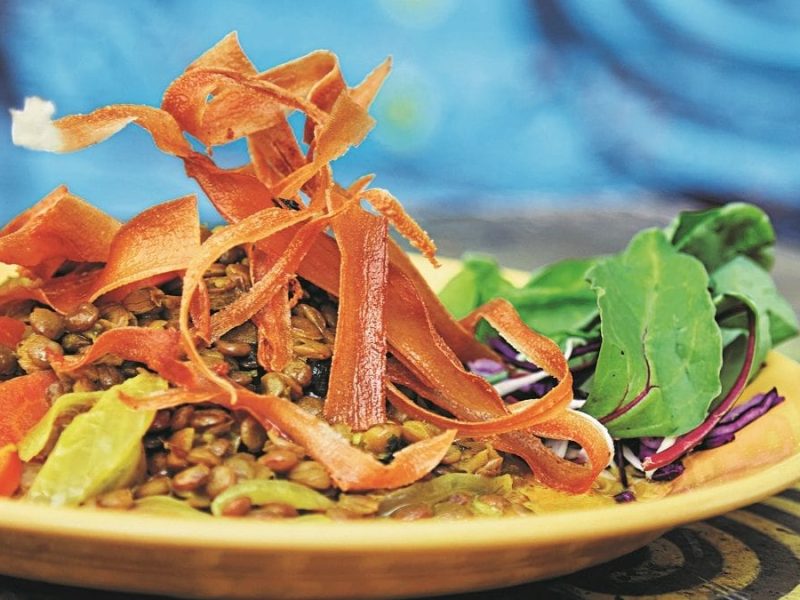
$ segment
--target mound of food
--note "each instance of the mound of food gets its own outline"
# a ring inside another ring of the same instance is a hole
[[[52,121],[53,104],[32,98],[14,116],[14,142],[38,150],[69,153],[104,140],[132,122],[148,130],[158,148],[179,158],[228,223],[211,231],[200,226],[194,196],[155,205],[123,225],[60,187],[0,231],[0,260],[8,265],[0,292],[4,323],[0,398],[5,414],[0,443],[17,445],[4,451],[9,493],[48,503],[129,507],[154,496],[184,499],[189,506],[223,514],[289,516],[308,511],[354,515],[377,514],[389,491],[416,483],[434,487],[484,498],[494,513],[526,509],[514,501],[508,473],[531,469],[543,483],[574,493],[586,491],[611,459],[610,437],[597,421],[568,407],[572,399],[571,375],[558,345],[528,329],[508,303],[493,302],[475,312],[466,324],[450,316],[388,232],[392,226],[434,263],[435,245],[388,191],[372,187],[369,175],[344,188],[334,180],[331,162],[362,140],[375,123],[366,111],[391,67],[386,60],[354,88],[345,84],[335,55],[320,51],[266,71],[257,71],[231,34],[193,63],[165,92],[162,108],[122,104]],[[502,358],[470,333],[479,320],[486,320],[557,382],[545,395],[509,406],[487,380],[464,367],[469,360]],[[246,137],[252,162],[238,169],[222,169],[213,162],[210,148]],[[580,462],[557,456],[542,443],[543,436],[572,440],[583,449]],[[295,110],[307,116],[302,140],[297,139],[286,117]],[[194,150],[187,133],[208,150]],[[434,511],[430,501],[415,510]],[[462,503],[455,512],[475,512]]]

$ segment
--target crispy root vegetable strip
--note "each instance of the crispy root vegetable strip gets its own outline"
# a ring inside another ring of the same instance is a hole
[[[224,143],[261,130],[280,120],[285,107],[298,108],[318,121],[324,118],[324,112],[305,99],[316,86],[338,68],[337,56],[327,51],[317,51],[264,72],[256,74],[252,64],[241,49],[234,35],[230,35],[188,67],[186,77],[175,81],[165,95],[164,108],[174,112],[183,125],[193,134],[205,129],[208,138],[197,136],[207,144]],[[202,93],[209,83],[189,79],[189,71],[217,72],[231,79],[236,83],[219,78],[212,102],[207,102],[208,95]],[[188,92],[182,99],[180,92]],[[256,117],[251,117],[253,107]],[[271,101],[272,106],[264,106]]]
[[[266,369],[272,371],[282,371],[292,357],[291,318],[288,289],[279,289],[257,314],[254,320],[257,326],[258,343],[257,358],[259,364]]]
[[[567,362],[558,345],[548,338],[530,329],[522,320],[510,302],[504,299],[498,298],[491,300],[468,315],[462,321],[467,330],[473,333],[479,321],[483,318],[493,327],[516,349],[526,355],[527,359],[561,381],[567,381],[571,390],[572,379]]]
[[[309,163],[291,173],[274,187],[274,194],[279,197],[290,197],[296,195],[304,184],[312,178],[321,168],[342,155],[352,146],[358,145],[372,128],[375,122],[364,109],[350,98],[346,92],[339,95],[323,125],[315,133],[313,160]]]
[[[0,447],[12,443],[16,443],[42,418],[49,408],[49,403],[46,397],[46,389],[58,380],[54,372],[49,371],[38,371],[9,380],[0,383]]]
[[[39,291],[40,295],[34,299],[52,306],[57,311],[64,314],[69,312],[82,302],[87,301],[92,294],[102,273],[101,269],[81,273],[75,273],[60,277],[53,278],[47,281]]]
[[[387,57],[384,61],[365,77],[363,81],[351,89],[350,93],[354,101],[366,109],[370,107],[373,101],[391,70],[392,66],[392,57]]]
[[[13,285],[4,290],[0,296],[0,305],[5,305],[16,300],[34,300],[51,307],[62,314],[69,312],[81,302],[88,298],[91,293],[100,274],[99,269],[83,273],[75,273],[60,277],[56,277],[44,282],[37,280],[32,281],[28,284]]]
[[[509,406],[511,414],[490,404],[482,408],[471,407],[467,410],[448,399],[447,387],[426,388],[413,378],[410,371],[393,362],[389,377],[398,383],[410,387],[430,401],[458,416],[469,417],[467,421],[444,417],[416,405],[391,384],[387,385],[390,400],[399,408],[410,415],[422,418],[440,427],[457,428],[460,433],[478,436],[495,435],[529,427],[553,418],[566,409],[572,398],[572,377],[567,361],[556,344],[551,340],[529,329],[509,302],[497,299],[490,302],[475,311],[467,318],[472,329],[482,317],[506,337],[512,345],[542,367],[549,374],[558,380],[557,385],[542,398],[520,402]],[[474,417],[481,417],[480,422]]]
[[[373,207],[390,221],[401,235],[402,235],[416,248],[435,266],[440,265],[435,257],[436,245],[428,235],[408,214],[397,199],[386,190],[379,188],[373,188],[362,192],[361,197],[370,203]]]
[[[168,272],[184,270],[198,251],[200,243],[200,231],[196,197],[192,195],[154,206],[144,211],[122,226],[112,242],[108,260],[96,288],[91,296],[90,301],[118,287]]]
[[[109,254],[112,240],[120,228],[119,222],[70,193],[65,186],[60,186],[31,208],[23,213],[6,226],[0,233],[0,262],[12,263],[32,268],[48,263],[56,266],[65,259],[80,262],[105,262]],[[47,272],[39,274],[46,277],[53,273]],[[85,235],[88,230],[92,235]]]
[[[184,157],[194,153],[174,118],[167,112],[150,106],[121,104],[102,107],[87,115],[71,115],[52,122],[55,107],[52,103],[36,98],[26,98],[23,111],[12,109],[12,135],[13,143],[30,149],[64,153],[77,151],[103,141],[117,133],[131,123],[135,123],[150,132],[157,147],[164,152],[175,156]]]
[[[118,229],[105,252],[106,265],[103,269],[76,273],[49,279],[39,289],[19,290],[11,291],[19,297],[28,297],[44,303],[63,313],[69,312],[82,302],[93,301],[100,296],[135,283],[142,287],[149,282],[163,281],[162,276],[172,277],[176,271],[182,271],[197,252],[200,241],[200,232],[195,196],[187,196],[146,210]],[[87,236],[78,234],[84,229],[76,228],[71,234],[76,241]],[[74,214],[79,216],[84,212],[77,208]],[[53,245],[57,246],[59,241],[53,240]],[[64,222],[69,223],[69,219],[65,217]]]
[[[497,448],[516,454],[528,463],[537,478],[548,486],[575,493],[587,491],[600,471],[606,467],[613,453],[613,445],[607,432],[601,425],[589,417],[576,412],[565,412],[555,418],[535,425],[527,430],[511,432],[501,435],[497,441]],[[559,385],[567,381],[570,395],[572,380],[566,360],[557,345],[547,338],[527,328],[509,302],[503,299],[495,299],[477,309],[462,321],[469,331],[473,331],[480,319],[484,319],[497,330],[513,346],[541,368],[560,379]],[[583,447],[590,460],[589,465],[581,466],[558,457],[532,436],[552,437],[558,439],[573,439]]]
[[[424,408],[415,403],[390,382],[386,382],[387,397],[395,407],[409,416],[426,421],[438,427],[456,429],[459,435],[474,437],[487,437],[533,427],[540,423],[554,418],[567,409],[572,398],[572,392],[564,390],[553,396],[548,395],[540,399],[521,401],[510,406],[511,414],[491,418],[481,421],[467,421],[446,417]],[[442,394],[421,386],[398,381],[410,388],[435,404],[442,401]]]
[[[257,329],[257,361],[264,368],[271,371],[282,371],[292,356],[291,315],[288,285],[283,289],[277,291],[262,309],[257,312],[253,320]],[[269,261],[268,256],[254,247],[250,254],[251,272],[252,281],[261,280],[269,271]]]
[[[374,174],[368,174],[360,177],[351,184],[347,189],[343,191],[343,196],[349,197],[358,198],[374,180],[375,176]]]
[[[317,80],[310,91],[309,95],[309,99],[316,106],[326,113],[330,113],[334,104],[341,93],[347,89],[339,65],[338,60],[334,55],[330,70]],[[313,146],[316,126],[313,120],[309,118],[306,120],[304,132],[304,141],[308,144]]]
[[[254,283],[250,290],[216,313],[211,318],[211,339],[216,340],[228,331],[251,318],[280,290],[285,290],[289,279],[294,276],[298,266],[318,237],[329,224],[331,217],[323,214],[302,225],[282,254],[269,269],[266,275]],[[302,213],[283,211],[284,217],[296,223],[317,213],[306,212]],[[255,237],[250,241],[257,241]]]
[[[203,69],[214,68],[231,70],[239,73],[243,75],[256,75],[256,69],[244,52],[239,43],[237,32],[231,32],[224,37],[221,41],[201,55],[198,59],[189,64],[186,71],[196,68]]]
[[[271,423],[295,442],[303,446],[311,456],[326,468],[337,485],[343,490],[393,489],[411,484],[432,470],[440,462],[453,440],[455,431],[448,431],[427,440],[415,443],[395,454],[391,463],[384,465],[372,456],[354,447],[326,423],[289,401],[278,397],[262,396],[246,391],[240,394],[240,405],[263,423]]]
[[[205,364],[198,352],[189,325],[190,305],[196,291],[203,280],[203,275],[222,253],[235,246],[258,241],[313,217],[316,214],[309,211],[296,212],[275,208],[268,208],[256,213],[237,223],[217,230],[205,241],[197,255],[187,269],[184,279],[183,293],[180,307],[179,318],[180,329],[184,347],[190,359],[205,378],[228,391],[233,399],[236,395],[236,390],[232,384],[215,373]]]
[[[205,280],[200,280],[198,284],[197,288],[191,300],[189,310],[195,332],[199,338],[207,343],[211,343],[211,309],[209,292]]]
[[[283,119],[271,127],[248,136],[248,149],[256,175],[264,185],[271,187],[292,172],[306,165],[306,160],[295,138],[291,127],[287,121]]]
[[[269,429],[276,428],[294,442],[304,447],[310,456],[324,466],[337,486],[344,491],[383,489],[393,489],[413,483],[428,473],[440,463],[455,437],[455,431],[446,431],[438,435],[411,445],[396,453],[391,463],[383,464],[371,455],[353,446],[327,423],[284,398],[268,395],[260,395],[240,387],[237,391],[238,402],[232,405],[226,394],[205,390],[182,393],[173,390],[144,399],[123,398],[132,407],[152,410],[171,407],[190,402],[203,402],[212,401],[229,408],[245,410]]]
[[[299,95],[280,87],[269,81],[248,77],[233,70],[192,68],[176,79],[165,92],[162,102],[162,109],[172,115],[184,130],[189,132],[207,146],[224,144],[272,126],[284,118],[286,108],[300,110],[317,123],[325,122],[325,113]]]
[[[427,310],[414,285],[403,273],[390,271],[389,284],[391,304],[387,306],[387,334],[391,350],[395,357],[418,378],[432,389],[440,391],[447,405],[441,406],[460,418],[468,420],[478,420],[509,413],[506,405],[491,385],[483,378],[475,374],[465,371],[461,363],[434,328],[428,315]]]
[[[481,358],[487,358],[500,362],[500,358],[487,345],[483,344],[472,335],[457,321],[450,314],[411,261],[407,253],[403,251],[397,243],[390,241],[390,259],[391,269],[401,271],[415,286],[427,309],[430,318],[436,330],[463,363]]]
[[[471,414],[473,419],[485,418],[487,407],[502,414],[506,412],[505,404],[487,381],[479,376],[465,371],[459,360],[437,332],[431,322],[419,293],[413,282],[404,272],[390,265],[388,287],[392,292],[387,296],[386,313],[387,338],[393,354],[412,370],[417,377],[431,387],[447,391],[448,397],[452,398],[455,404],[472,409],[470,414],[458,415],[469,420]],[[338,276],[340,257],[334,239],[321,237],[300,266],[297,274],[335,296],[339,295]],[[259,248],[272,256],[279,256],[286,242],[279,235],[259,243]],[[457,323],[452,328],[466,339],[468,333]],[[390,261],[393,252],[390,243]]]
[[[581,465],[561,458],[553,452],[531,431],[520,431],[504,434],[495,440],[496,449],[519,456],[530,466],[537,480],[550,487],[572,493],[582,493],[588,491],[599,473],[607,466],[608,461],[604,458],[611,455],[601,434],[596,430],[586,430],[578,432],[571,431],[565,438],[583,438],[580,443],[586,444],[587,453],[591,452],[594,457],[589,464]],[[578,421],[569,424],[581,425]],[[544,431],[541,429],[537,430],[535,425],[534,431]]]
[[[317,83],[323,79],[332,71],[338,68],[338,61],[335,54],[326,50],[316,50],[304,56],[274,67],[257,75],[257,79],[268,81],[276,85],[301,96],[307,96]]]
[[[12,443],[4,446],[0,446],[0,497],[9,497],[13,495],[18,488],[21,481],[23,466],[18,454],[16,447]]]
[[[384,311],[387,292],[388,264],[388,224],[385,218],[369,214],[356,204],[351,204],[333,220],[334,233],[341,252],[340,289],[337,331],[333,354],[328,392],[324,406],[324,414],[327,421],[345,423],[355,430],[360,431],[386,421],[384,382],[387,348]]]
[[[78,358],[70,357],[51,357],[50,362],[56,371],[62,373],[74,372],[92,363],[109,354],[113,354],[125,360],[142,363],[168,380],[178,385],[196,388],[203,383],[192,366],[181,360],[182,351],[179,333],[174,330],[133,327],[121,327],[109,330],[100,335],[92,346]]]
[[[11,349],[15,349],[22,337],[25,331],[25,325],[22,321],[6,316],[0,316],[0,345],[4,346]]]
[[[206,194],[212,201],[215,207],[227,221],[235,223],[261,210],[274,206],[272,199],[273,195],[257,177],[242,172],[238,172],[221,169],[205,156],[197,155],[185,160],[186,173],[196,180]]]

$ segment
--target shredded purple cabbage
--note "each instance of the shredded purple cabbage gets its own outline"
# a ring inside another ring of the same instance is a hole
[[[619,493],[614,496],[614,500],[618,503],[626,503],[631,502],[636,500],[635,493],[631,490],[627,489]]]
[[[716,426],[708,432],[695,450],[706,450],[719,447],[735,440],[735,433],[754,421],[785,400],[773,387],[770,391],[756,395],[746,402],[733,408],[721,418]],[[684,468],[679,460],[657,469],[653,474],[652,479],[656,481],[668,481],[674,479],[682,473]],[[643,437],[639,440],[638,457],[643,461],[656,453],[664,438],[652,437]]]
[[[653,450],[657,450],[663,442],[664,437],[642,437],[638,439],[640,443],[643,446]]]
[[[500,374],[506,371],[505,367],[502,363],[486,358],[479,358],[468,362],[467,364],[471,372],[475,373],[482,376],[491,376]]]
[[[652,475],[651,479],[654,481],[670,481],[678,477],[684,472],[685,468],[682,462],[678,461],[657,469]]]
[[[584,344],[574,347],[571,354],[571,358],[577,357],[594,352],[599,351],[601,345],[601,341],[595,341],[593,342],[588,342]]]
[[[709,449],[721,446],[734,440],[736,432],[765,414],[772,408],[786,399],[779,395],[775,387],[766,393],[758,394],[746,402],[735,407],[722,418],[717,426],[712,429],[702,443],[701,449]]]
[[[758,394],[743,404],[734,408],[720,420],[719,424],[711,431],[709,435],[719,435],[725,433],[734,433],[766,413],[772,408],[785,400],[785,397],[779,395],[775,387],[765,394]]]
[[[716,436],[710,435],[704,439],[698,449],[705,450],[715,448],[726,444],[734,440],[736,436],[732,433],[728,433],[730,434],[725,434]]]
[[[489,345],[506,359],[509,363],[529,371],[536,371],[540,370],[538,366],[531,362],[518,359],[519,353],[505,340],[499,336],[493,336],[488,341]]]

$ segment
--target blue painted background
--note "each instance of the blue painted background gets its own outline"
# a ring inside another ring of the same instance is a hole
[[[134,127],[98,147],[75,155],[54,156],[17,149],[10,145],[8,107],[20,105],[27,94],[54,100],[61,115],[116,102],[158,104],[163,90],[185,65],[231,30],[238,30],[244,47],[259,68],[266,68],[321,47],[339,53],[347,80],[353,84],[390,53],[396,66],[373,111],[380,124],[367,141],[335,165],[338,178],[345,183],[366,172],[378,173],[377,184],[391,189],[412,208],[422,202],[461,205],[493,199],[532,203],[614,196],[634,199],[644,191],[706,194],[722,200],[735,196],[800,209],[800,2],[793,0],[494,0],[305,0],[216,2],[198,1],[0,0],[0,223],[61,183],[124,219],[149,204],[196,190],[176,160],[158,153],[146,134]],[[244,148],[235,145],[216,154],[224,164],[241,163]]]

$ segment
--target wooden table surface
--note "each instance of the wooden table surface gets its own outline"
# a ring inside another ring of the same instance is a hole
[[[607,564],[552,581],[530,584],[511,588],[448,596],[450,600],[509,600],[542,598],[569,599],[667,598],[766,599],[800,598],[800,486],[763,502],[729,514],[675,529],[645,548]],[[431,210],[415,211],[421,223],[437,239],[441,255],[457,257],[467,250],[490,252],[505,266],[528,270],[562,258],[612,252],[622,249],[633,234],[644,227],[666,224],[677,210],[694,206],[686,203],[666,203],[649,200],[635,206],[614,204],[566,211],[557,207],[512,213],[488,206],[479,214],[445,214]],[[0,600],[63,600],[70,598],[102,597],[111,600],[145,600],[146,596],[96,592],[0,576]],[[800,307],[800,247],[779,241],[774,276],[779,288],[796,310]],[[800,360],[800,343],[790,343],[781,350]]]

